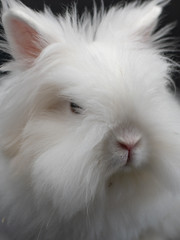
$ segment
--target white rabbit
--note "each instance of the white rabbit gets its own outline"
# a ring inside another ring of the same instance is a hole
[[[121,240],[158,239],[162,240],[175,239],[180,235],[180,108],[179,104],[169,89],[171,82],[170,74],[173,70],[173,64],[163,53],[167,43],[162,40],[171,27],[166,27],[154,33],[162,9],[167,1],[157,0],[142,4],[135,3],[120,7],[111,7],[108,11],[102,10],[99,14],[95,8],[93,18],[87,13],[79,20],[75,10],[68,11],[62,16],[55,17],[47,8],[44,13],[34,11],[14,0],[3,0],[2,20],[7,40],[1,43],[1,49],[11,55],[13,59],[0,68],[9,72],[1,81],[0,104],[0,207],[1,226],[5,226],[12,240]]]

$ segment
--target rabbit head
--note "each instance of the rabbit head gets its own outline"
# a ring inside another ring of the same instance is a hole
[[[166,134],[169,134],[171,127],[167,123],[176,105],[168,90],[169,76],[171,65],[161,53],[158,40],[168,29],[153,34],[163,7],[163,1],[154,1],[140,5],[136,3],[123,7],[110,8],[107,12],[94,13],[94,17],[85,14],[79,21],[75,11],[70,15],[68,11],[64,16],[55,17],[47,8],[44,13],[35,12],[16,1],[5,0],[3,4],[3,24],[8,44],[2,44],[3,50],[10,53],[13,60],[2,67],[10,72],[4,79],[4,89],[0,113],[2,117],[0,127],[2,149],[11,160],[12,171],[26,180],[38,199],[49,199],[57,206],[61,208],[61,215],[70,216],[83,208],[92,201],[105,187],[108,180],[112,175],[131,174],[153,165],[157,157],[160,156]]]

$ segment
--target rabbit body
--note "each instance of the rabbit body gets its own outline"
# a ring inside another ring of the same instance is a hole
[[[60,239],[67,240],[146,240],[158,239],[162,240],[175,239],[180,235],[180,123],[180,110],[179,103],[169,89],[171,81],[169,76],[174,66],[163,54],[164,43],[162,38],[170,28],[154,32],[165,1],[151,1],[145,4],[132,3],[124,7],[112,7],[107,11],[103,10],[99,13],[95,10],[92,18],[87,14],[78,20],[75,10],[64,15],[55,17],[47,8],[44,13],[38,13],[15,1],[7,0],[3,2],[2,20],[7,42],[0,43],[2,50],[12,55],[13,59],[2,66],[2,70],[10,72],[1,79],[0,108],[0,208],[1,223],[0,230],[6,228],[10,239],[27,240],[56,240]]]

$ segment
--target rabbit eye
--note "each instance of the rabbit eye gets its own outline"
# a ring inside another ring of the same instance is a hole
[[[80,114],[82,109],[80,106],[75,103],[71,102],[70,105],[71,110],[73,113]]]

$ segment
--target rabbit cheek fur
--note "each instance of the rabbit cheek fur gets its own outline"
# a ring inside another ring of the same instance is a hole
[[[11,72],[2,79],[1,91],[0,126],[1,145],[0,206],[1,216],[5,218],[15,239],[87,239],[135,240],[140,239],[166,239],[179,236],[179,177],[179,122],[180,112],[178,104],[167,88],[169,76],[172,66],[158,48],[161,42],[157,40],[162,36],[162,31],[152,35],[163,6],[163,1],[153,1],[143,5],[131,4],[123,8],[115,7],[99,14],[95,12],[92,20],[88,15],[78,23],[76,14],[54,17],[50,11],[46,9],[45,13],[36,13],[18,2],[5,0],[3,4],[3,24],[8,44],[2,43],[3,50],[10,53],[15,58],[1,69]]]

